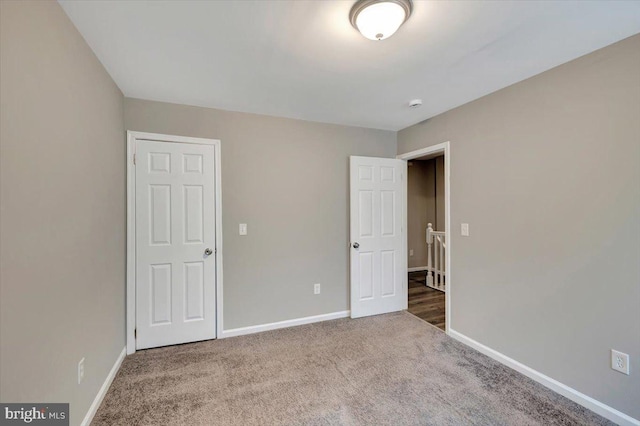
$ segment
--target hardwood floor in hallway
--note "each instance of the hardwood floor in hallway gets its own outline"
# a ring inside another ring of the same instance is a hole
[[[421,272],[410,272],[408,283],[408,312],[418,317],[445,331],[445,293],[425,286],[426,272]]]

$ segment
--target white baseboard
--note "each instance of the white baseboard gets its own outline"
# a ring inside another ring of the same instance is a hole
[[[412,272],[427,271],[428,269],[428,267],[426,266],[420,266],[418,267],[411,267],[407,269],[408,272]]]
[[[462,334],[450,328],[449,335],[459,341],[469,346],[528,377],[561,395],[602,416],[622,426],[640,426],[640,421],[588,396],[533,369]]]
[[[121,365],[126,355],[126,345],[119,355],[100,389],[90,407],[81,424],[81,426],[89,426],[99,407],[103,400]]]
[[[342,311],[319,315],[306,317],[259,325],[223,330],[222,335],[217,338],[225,338],[257,333],[265,331],[302,325],[348,317],[350,316],[350,310]]]

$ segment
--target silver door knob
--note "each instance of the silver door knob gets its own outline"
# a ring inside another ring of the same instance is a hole
[[[354,249],[358,249],[359,248],[359,244],[360,243],[357,242],[353,243],[353,247]]]
[[[204,252],[204,254],[208,256],[212,254],[213,252],[210,248],[206,248]]]

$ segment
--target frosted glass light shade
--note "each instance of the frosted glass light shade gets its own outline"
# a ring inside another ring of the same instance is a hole
[[[406,20],[411,12],[411,2],[408,0],[359,0],[353,7],[351,11],[351,22],[361,33],[365,37],[371,40],[382,40],[392,36]]]

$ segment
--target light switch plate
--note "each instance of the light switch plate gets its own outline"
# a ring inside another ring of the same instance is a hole
[[[461,235],[464,236],[469,236],[469,224],[467,223],[462,223],[461,226]]]
[[[78,384],[81,384],[82,380],[83,382],[85,370],[84,367],[85,358],[84,357],[79,361],[78,366],[78,375],[77,380]]]
[[[239,224],[239,235],[243,236],[246,235],[247,235],[247,224],[241,224],[243,223]]]

